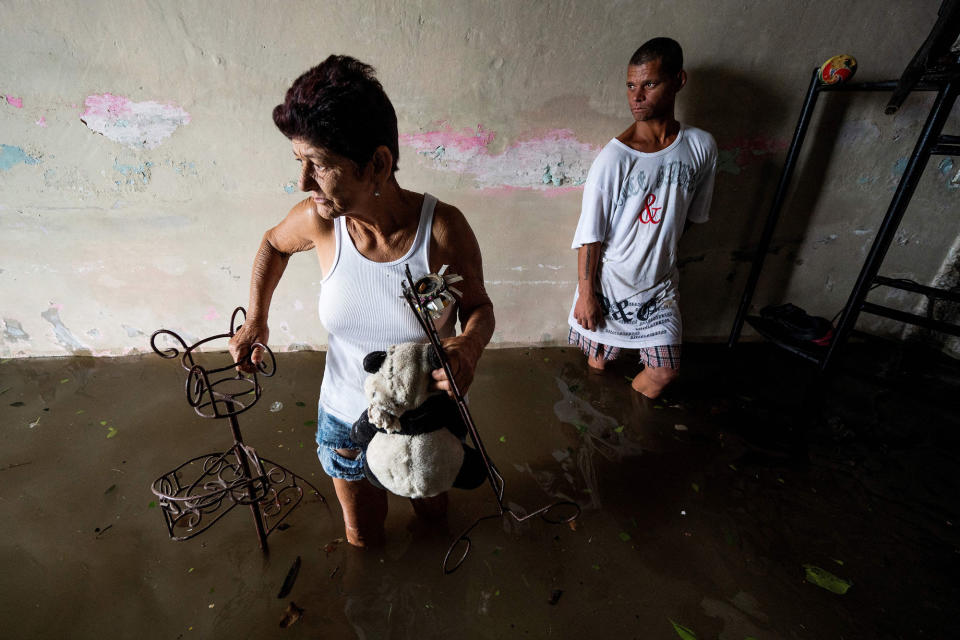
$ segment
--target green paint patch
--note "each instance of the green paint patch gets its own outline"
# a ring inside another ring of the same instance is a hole
[[[669,620],[672,625],[678,636],[684,640],[697,640],[696,634],[690,629],[678,623],[671,619]]]
[[[623,531],[618,534],[619,539],[624,542],[627,542],[631,540],[631,538],[630,534],[624,531]]]
[[[851,587],[853,583],[837,576],[819,567],[813,565],[805,564],[803,567],[806,573],[806,580],[812,583],[836,594],[841,595],[845,594]]]

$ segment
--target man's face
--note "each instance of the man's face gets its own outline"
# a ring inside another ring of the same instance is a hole
[[[661,62],[659,58],[639,65],[628,66],[626,86],[630,109],[636,121],[644,121],[672,117],[675,98],[676,94],[684,84],[685,77],[682,71],[671,77],[661,71]]]

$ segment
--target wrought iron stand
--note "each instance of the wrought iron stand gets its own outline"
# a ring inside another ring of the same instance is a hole
[[[262,394],[258,376],[272,377],[276,370],[275,357],[266,345],[256,343],[238,364],[228,357],[226,366],[208,369],[196,363],[195,358],[201,346],[217,340],[229,340],[240,326],[236,322],[239,313],[245,318],[245,310],[238,306],[231,316],[229,332],[208,337],[190,346],[176,333],[164,328],[154,332],[149,341],[154,352],[166,359],[180,358],[181,366],[188,372],[185,386],[187,402],[201,418],[229,419],[234,445],[222,453],[214,452],[192,458],[155,480],[150,488],[157,497],[170,537],[179,541],[190,539],[204,532],[238,504],[250,506],[261,551],[268,552],[267,538],[303,499],[305,487],[323,503],[324,498],[311,483],[282,466],[259,456],[253,448],[244,444],[237,416],[255,405]],[[176,347],[158,348],[158,336],[170,336],[183,347],[182,356]],[[265,357],[258,365],[251,364],[254,347],[262,349]],[[251,366],[253,373],[246,375],[237,371],[237,364]]]

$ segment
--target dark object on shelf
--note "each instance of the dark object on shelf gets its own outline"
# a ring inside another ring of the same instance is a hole
[[[222,453],[208,453],[191,459],[156,479],[150,488],[156,496],[171,538],[180,541],[192,538],[205,531],[237,505],[247,505],[251,508],[260,548],[268,552],[267,538],[302,500],[305,487],[323,503],[324,498],[312,484],[279,464],[260,457],[253,448],[244,444],[237,416],[255,405],[261,394],[258,374],[269,377],[275,374],[276,364],[272,351],[266,346],[258,343],[253,346],[263,349],[265,356],[252,374],[246,375],[235,370],[238,364],[249,364],[253,349],[238,363],[227,356],[228,365],[210,370],[196,363],[194,356],[200,353],[199,347],[213,341],[231,338],[240,325],[235,324],[238,314],[246,315],[244,309],[238,306],[231,315],[229,332],[209,337],[189,346],[174,332],[162,328],[151,335],[150,344],[155,353],[166,359],[180,358],[181,366],[188,372],[185,386],[188,403],[200,417],[230,420],[234,445]],[[159,336],[170,336],[183,348],[182,356],[176,347],[159,349],[156,341]]]
[[[861,311],[960,337],[960,326],[868,302],[865,296],[876,286],[887,286],[924,295],[929,299],[960,302],[960,294],[949,291],[879,276],[878,272],[927,163],[931,155],[960,155],[960,136],[941,134],[960,90],[960,64],[954,55],[946,58],[926,59],[928,64],[936,64],[905,84],[903,78],[899,81],[844,83],[824,85],[818,79],[819,69],[814,70],[771,208],[768,214],[728,341],[730,349],[737,343],[764,263],[817,99],[821,93],[839,91],[895,91],[909,85],[909,91],[936,91],[936,97],[855,284],[842,311],[829,347],[799,354],[816,363],[822,372],[827,370],[836,354],[849,337]],[[955,40],[960,29],[960,0],[945,0],[940,9],[940,18],[927,41],[937,43],[929,51],[935,53],[950,37],[943,34],[952,33]],[[796,347],[774,338],[774,343],[796,353]],[[903,73],[905,77],[914,72],[909,69]]]
[[[409,267],[406,267],[407,282],[403,286],[404,297],[430,341],[445,372],[462,419],[486,469],[486,475],[497,502],[497,513],[479,517],[451,544],[444,558],[442,566],[445,574],[454,573],[462,564],[471,550],[470,532],[483,521],[511,516],[518,524],[539,515],[550,524],[562,524],[572,522],[580,515],[580,506],[570,500],[560,500],[528,513],[519,514],[505,504],[503,499],[505,484],[502,476],[487,453],[463,396],[457,384],[433,320],[434,310],[429,297],[419,295],[426,290],[425,284],[440,274],[430,274],[414,282]],[[463,552],[456,557],[452,554],[459,546]],[[454,557],[456,562],[449,564]]]
[[[833,327],[828,319],[817,316],[811,316],[802,309],[790,303],[780,305],[764,307],[760,313],[761,318],[767,321],[774,332],[786,339],[802,343],[809,342],[821,347],[829,345],[833,335]]]

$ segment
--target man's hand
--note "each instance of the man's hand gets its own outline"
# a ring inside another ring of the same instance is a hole
[[[474,344],[462,335],[441,340],[445,352],[460,393],[465,395],[473,380],[474,374],[482,349],[477,350]],[[442,367],[431,371],[433,382],[429,389],[444,391],[453,397],[453,390],[445,371]]]
[[[268,345],[269,331],[266,323],[252,322],[249,317],[229,341],[228,349],[234,362],[238,363],[246,357],[254,343]],[[262,360],[263,356],[263,349],[255,347],[249,361],[238,364],[237,370],[246,373],[253,373]]]
[[[580,326],[587,330],[592,331],[596,330],[600,325],[603,316],[602,309],[595,295],[591,294],[581,294],[577,300],[574,309],[574,318]]]

